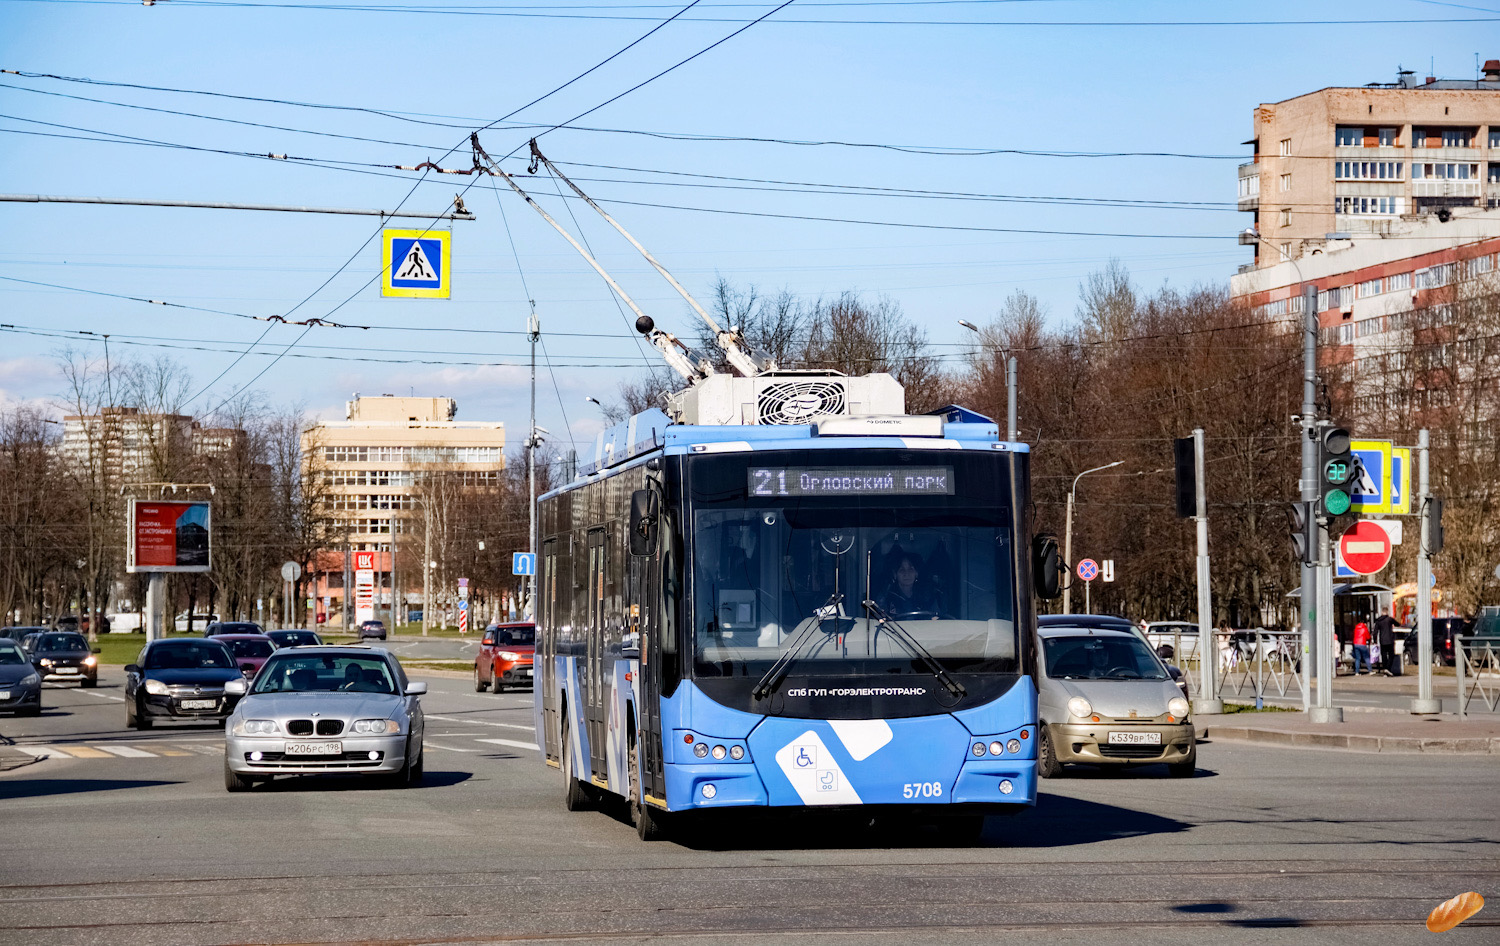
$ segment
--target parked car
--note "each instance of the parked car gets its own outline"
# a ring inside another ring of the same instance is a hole
[[[237,633],[216,635],[212,639],[223,643],[230,651],[239,669],[248,677],[253,677],[277,648],[273,639],[262,633],[246,634]]]
[[[225,784],[229,792],[243,791],[278,774],[353,773],[388,777],[391,784],[402,788],[422,780],[424,719],[419,697],[428,690],[425,682],[410,683],[396,659],[385,650],[355,646],[329,646],[277,650],[254,681],[231,682],[230,691],[246,693],[226,725]]]
[[[204,637],[211,637],[230,634],[264,634],[263,628],[255,622],[215,622],[208,625],[204,633]]]
[[[1161,658],[1168,662],[1184,660],[1197,657],[1199,629],[1197,624],[1183,621],[1144,622],[1142,629],[1147,641]],[[1180,645],[1181,654],[1177,653]]]
[[[1454,642],[1455,634],[1466,637],[1474,633],[1468,629],[1468,622],[1461,618],[1433,618],[1431,622],[1432,628],[1432,656],[1435,664],[1453,666],[1456,661]],[[1415,666],[1418,661],[1418,630],[1414,627],[1407,631],[1402,645],[1403,657],[1408,664]]]
[[[182,612],[177,615],[174,621],[174,628],[180,632],[194,631],[199,632],[211,624],[220,621],[217,614],[197,613],[191,614],[191,629],[189,625],[189,612]]]
[[[225,690],[226,683],[245,679],[226,645],[221,640],[191,637],[158,639],[147,643],[135,662],[126,666],[125,700],[127,726],[148,730],[157,721],[218,721],[228,717],[240,697]]]
[[[265,632],[278,648],[301,646],[320,645],[324,644],[321,638],[315,631],[295,629],[282,629]]]
[[[481,640],[479,652],[475,660],[475,691],[483,691],[488,688],[499,694],[507,686],[531,686],[533,682],[533,668],[536,628],[533,623],[513,623],[509,624],[493,624],[487,627]]]
[[[1173,777],[1191,777],[1196,769],[1196,744],[1189,704],[1156,654],[1134,631],[1052,624],[1038,630],[1042,652],[1042,672],[1038,680],[1039,741],[1037,771],[1043,778],[1057,777],[1067,763],[1128,766],[1165,763]]]
[[[49,631],[52,628],[39,626],[13,626],[11,627],[0,628],[0,639],[8,639],[20,644],[26,637]]]
[[[31,663],[44,680],[76,681],[83,687],[91,688],[96,686],[98,669],[97,649],[91,649],[87,639],[77,632],[49,631],[27,637],[30,644],[28,655]]]
[[[0,639],[0,711],[12,712],[18,715],[39,715],[41,711],[41,676],[15,641],[8,639]]]
[[[61,631],[67,631],[87,634],[90,630],[92,623],[91,616],[86,614],[81,617],[77,615],[65,615],[56,619],[54,623],[54,629]],[[101,621],[100,633],[110,633],[111,625],[109,618],[103,617]]]
[[[387,631],[383,621],[377,620],[367,620],[361,623],[358,636],[360,640],[371,638],[382,640],[387,640]]]

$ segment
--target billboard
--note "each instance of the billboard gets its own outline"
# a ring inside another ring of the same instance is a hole
[[[127,530],[127,572],[201,573],[209,571],[211,558],[210,535],[210,504],[206,502],[162,502],[146,500],[131,500]]]

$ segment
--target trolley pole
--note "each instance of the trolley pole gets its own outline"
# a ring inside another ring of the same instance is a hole
[[[1205,435],[1202,427],[1193,430],[1196,496],[1197,574],[1197,593],[1201,682],[1201,697],[1193,708],[1197,714],[1214,714],[1223,712],[1223,701],[1218,698],[1216,681],[1217,647],[1212,635],[1213,631],[1211,608],[1210,569],[1205,474]]]
[[[1420,541],[1417,560],[1417,622],[1418,638],[1419,694],[1411,703],[1411,713],[1416,714],[1435,714],[1441,712],[1441,701],[1434,698],[1432,677],[1433,653],[1431,606],[1431,545],[1432,541],[1429,466],[1429,430],[1421,429],[1418,435],[1418,499],[1420,518]]]
[[[1007,416],[1008,420],[1007,431],[1007,441],[1012,442],[1018,442],[1017,399],[1018,365],[1016,357],[1012,355],[1007,358]]]

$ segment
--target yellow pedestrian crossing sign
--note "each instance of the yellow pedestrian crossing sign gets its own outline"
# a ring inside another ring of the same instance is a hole
[[[385,229],[382,235],[382,267],[381,295],[389,297],[428,298],[451,298],[451,232],[444,230]]]

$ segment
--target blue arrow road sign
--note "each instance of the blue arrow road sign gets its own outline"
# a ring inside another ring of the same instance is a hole
[[[531,576],[535,575],[536,557],[534,553],[524,552],[515,552],[513,556],[513,575],[520,576]]]

